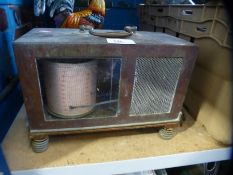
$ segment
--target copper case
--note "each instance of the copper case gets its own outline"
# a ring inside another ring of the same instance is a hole
[[[23,92],[25,105],[28,117],[30,133],[31,138],[43,135],[52,135],[99,131],[128,129],[132,128],[153,127],[172,127],[177,126],[180,122],[180,113],[191,74],[197,55],[197,48],[194,44],[172,36],[163,33],[139,31],[126,39],[132,40],[137,44],[109,44],[105,38],[90,35],[88,31],[82,32],[77,29],[45,29],[41,28],[32,30],[14,42],[14,47],[17,65],[19,70],[20,80]],[[115,117],[94,118],[61,119],[49,120],[46,119],[48,114],[43,104],[42,93],[39,77],[37,59],[52,59],[54,58],[58,59],[97,58],[121,58],[121,65],[119,89],[118,111]],[[151,58],[155,59],[166,58],[171,59],[178,58],[182,58],[182,64],[173,97],[171,103],[171,110],[167,113],[140,115],[130,116],[129,113],[133,93],[135,77],[135,72],[138,58]]]

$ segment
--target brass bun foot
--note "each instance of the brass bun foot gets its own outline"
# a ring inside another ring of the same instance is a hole
[[[172,128],[163,128],[159,130],[159,135],[162,139],[167,140],[169,140],[173,138],[174,137],[174,133]]]
[[[49,141],[49,137],[47,136],[42,136],[40,137],[32,138],[31,141],[32,150],[36,153],[40,153],[46,151],[48,148]]]

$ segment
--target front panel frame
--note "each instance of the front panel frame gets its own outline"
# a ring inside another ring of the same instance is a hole
[[[54,44],[40,43],[35,44],[15,44],[15,51],[17,59],[17,63],[19,68],[20,78],[24,96],[24,100],[29,120],[30,135],[48,134],[49,135],[66,133],[87,132],[102,130],[107,130],[131,128],[173,125],[177,125],[179,122],[179,113],[183,105],[184,98],[196,57],[197,49],[196,47],[183,45],[145,45],[141,44],[133,45],[113,45],[105,44],[101,45],[95,44],[91,45],[85,44],[68,44],[58,43]],[[44,118],[45,113],[41,96],[41,89],[39,81],[39,75],[37,67],[37,58],[43,59],[54,58],[58,59],[71,58],[78,58],[76,57],[89,58],[122,58],[121,77],[119,99],[120,112],[117,117],[102,118],[94,119],[87,119],[83,118],[51,121],[45,121]],[[183,64],[176,90],[171,112],[167,114],[163,114],[143,116],[128,116],[131,102],[133,88],[134,76],[136,61],[138,57],[151,57],[158,58],[169,57],[179,57],[183,58]]]

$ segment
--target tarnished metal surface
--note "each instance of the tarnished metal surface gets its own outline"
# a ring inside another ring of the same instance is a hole
[[[106,39],[106,38],[95,36],[90,35],[88,30],[84,32],[80,32],[80,30],[78,29],[60,29],[56,28],[52,29],[46,28],[36,28],[31,31],[16,41],[16,43],[26,43],[37,44],[42,43],[46,44],[46,43],[50,44],[52,43],[56,44],[60,43],[65,44],[69,43],[69,44],[73,43],[74,44],[92,44],[90,45],[97,44],[107,44]],[[128,38],[134,40],[137,44],[164,45],[171,45],[190,46],[194,46],[194,44],[187,41],[185,41],[179,38],[173,37],[163,33],[149,32],[141,31],[139,33],[139,31],[134,34]],[[99,32],[118,32],[121,30],[101,30],[97,29],[94,31]]]
[[[20,79],[23,91],[25,104],[28,115],[30,129],[32,134],[38,134],[46,132],[46,134],[67,133],[75,133],[80,131],[85,132],[92,131],[133,128],[141,127],[173,125],[180,122],[176,120],[181,109],[187,87],[197,54],[197,47],[192,43],[161,33],[143,32],[139,32],[127,38],[132,40],[137,44],[108,44],[106,38],[94,36],[90,35],[88,32],[80,33],[79,30],[49,29],[33,29],[33,30],[17,40],[14,44],[16,59],[20,74]],[[48,120],[49,118],[44,107],[44,104],[39,76],[37,61],[38,59],[43,60],[48,58],[60,60],[71,59],[87,59],[94,58],[103,59],[122,58],[121,65],[118,107],[119,109],[116,116],[112,117],[96,118],[80,118],[71,120],[67,119]],[[155,114],[149,114],[143,117],[139,116],[129,116],[130,108],[134,85],[135,71],[136,62],[137,58],[146,58],[160,58],[167,58],[172,60],[175,58],[182,58],[182,66],[180,70],[179,78],[176,84],[176,88],[171,108],[169,113]]]

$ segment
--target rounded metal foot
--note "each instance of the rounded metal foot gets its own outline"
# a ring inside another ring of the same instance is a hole
[[[172,139],[174,135],[173,130],[172,128],[163,128],[159,130],[159,134],[162,139],[167,140]]]
[[[41,137],[33,138],[31,141],[32,150],[37,153],[40,153],[46,151],[48,148],[49,138],[48,136],[45,136]]]

